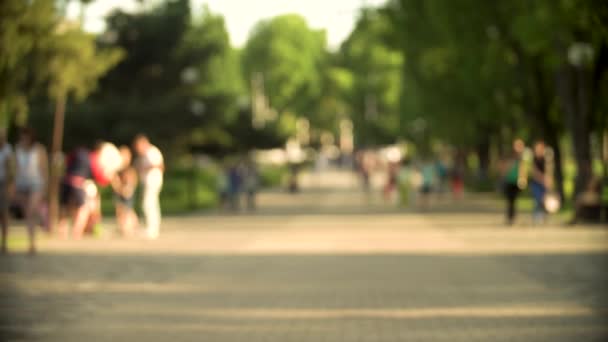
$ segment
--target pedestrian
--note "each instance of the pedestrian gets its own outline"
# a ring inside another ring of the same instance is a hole
[[[433,189],[434,185],[436,181],[436,172],[435,165],[429,161],[423,163],[421,170],[421,180],[419,204],[421,209],[424,210],[428,209],[430,205],[430,195]]]
[[[102,231],[101,223],[102,219],[101,202],[101,196],[98,188],[93,181],[87,181],[85,187],[86,198],[85,202],[85,206],[87,206],[89,211],[88,219],[85,225],[84,234],[94,236],[101,233]]]
[[[397,182],[399,169],[398,164],[390,161],[387,165],[387,180],[383,191],[384,195],[384,199],[386,202],[390,202],[394,200],[397,189],[398,181]]]
[[[119,149],[122,159],[122,166],[114,178],[112,184],[114,195],[114,199],[116,215],[118,227],[123,236],[128,237],[133,235],[138,224],[138,218],[134,208],[134,204],[135,192],[138,180],[135,168],[131,166],[132,159],[132,155],[128,146],[121,146]]]
[[[32,255],[36,253],[35,236],[37,225],[41,222],[40,213],[41,206],[44,196],[48,178],[48,159],[44,146],[37,142],[35,136],[35,132],[29,128],[24,128],[20,131],[19,140],[15,150],[16,158],[16,177],[15,181],[16,189],[16,197],[18,202],[23,210],[28,232],[29,246],[29,253]]]
[[[216,190],[219,198],[220,204],[220,209],[224,210],[228,209],[229,205],[229,182],[228,169],[226,165],[222,164],[218,173],[216,180]]]
[[[244,189],[246,194],[247,200],[247,208],[250,210],[255,210],[257,206],[256,199],[258,189],[259,185],[259,176],[256,163],[253,159],[248,159],[245,164],[243,176],[244,180]]]
[[[436,190],[439,196],[443,195],[446,191],[446,189],[448,181],[448,176],[449,176],[447,167],[446,166],[441,158],[437,158],[435,162],[436,175],[437,185]]]
[[[240,198],[242,183],[242,173],[237,162],[235,162],[229,167],[227,176],[228,180],[228,198],[230,209],[236,211],[240,209]]]
[[[365,194],[369,197],[371,194],[371,176],[372,170],[374,166],[373,156],[372,156],[371,152],[366,151],[362,151],[361,154],[360,170],[363,188]]]
[[[462,199],[464,195],[464,186],[465,164],[465,158],[464,154],[460,151],[455,153],[453,163],[450,174],[450,178],[453,198],[456,200]]]
[[[421,207],[420,202],[423,184],[423,177],[420,165],[418,162],[412,163],[409,183],[411,187],[411,192],[410,197],[412,206],[417,208]]]
[[[14,192],[14,178],[15,174],[14,165],[14,158],[12,146],[7,141],[6,130],[2,128],[0,131],[0,224],[2,231],[1,252],[3,254],[7,253],[7,244],[9,224],[9,206],[11,198]]]
[[[318,152],[315,159],[314,166],[314,171],[315,179],[317,187],[321,187],[322,185],[323,173],[328,169],[329,165],[329,159],[324,152],[325,151],[321,148]]]
[[[399,201],[401,205],[406,207],[415,205],[415,196],[416,191],[413,179],[415,175],[415,171],[409,158],[405,158],[400,164],[398,176],[399,192]]]
[[[290,193],[294,194],[299,192],[298,171],[298,165],[295,163],[291,163],[289,166],[289,174],[288,189],[289,193]]]
[[[546,211],[544,203],[545,194],[546,194],[548,181],[547,176],[547,171],[545,153],[546,148],[544,143],[541,139],[534,144],[533,151],[534,155],[532,165],[532,169],[530,183],[530,189],[534,199],[533,222],[537,224],[544,222],[546,218]]]
[[[156,239],[159,237],[161,221],[161,210],[159,198],[163,183],[163,176],[165,168],[164,159],[162,153],[156,146],[152,145],[147,136],[140,134],[134,138],[134,149],[139,156],[138,169],[141,183],[143,186],[142,207],[144,214],[146,226],[146,236],[150,239]]]
[[[525,148],[524,142],[520,139],[516,139],[513,143],[513,150],[510,155],[503,163],[502,167],[503,191],[507,202],[506,211],[506,221],[507,225],[513,225],[516,215],[516,204],[517,198],[521,190],[525,188],[526,184],[526,180],[524,176],[523,155]]]
[[[109,185],[122,164],[119,151],[112,143],[100,142],[91,150],[81,147],[74,150],[67,156],[65,166],[65,173],[61,183],[60,194],[60,200],[61,208],[58,229],[61,236],[67,239],[69,232],[68,219],[72,219],[71,231],[74,239],[81,239],[86,230],[91,228],[92,224],[98,223],[100,214],[97,209],[99,203],[98,190],[96,184],[103,186]]]

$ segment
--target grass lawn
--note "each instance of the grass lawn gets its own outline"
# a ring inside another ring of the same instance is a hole
[[[24,231],[18,231],[22,229],[15,229],[15,227],[11,227],[11,231],[7,242],[7,246],[9,253],[13,251],[26,251],[28,247],[28,240],[27,235],[25,231],[25,227],[22,227]]]

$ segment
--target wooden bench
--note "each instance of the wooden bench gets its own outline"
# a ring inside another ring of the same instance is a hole
[[[597,223],[608,222],[608,205],[604,204],[598,204],[600,205],[589,206],[585,206],[581,208],[577,214],[577,222]]]

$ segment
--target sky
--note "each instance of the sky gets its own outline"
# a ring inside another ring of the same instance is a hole
[[[383,4],[386,0],[191,0],[194,14],[201,11],[203,5],[207,4],[212,12],[221,14],[225,17],[227,28],[230,34],[232,46],[241,47],[246,43],[249,32],[258,21],[287,13],[298,13],[307,19],[310,26],[316,29],[322,29],[326,30],[329,48],[337,48],[342,41],[346,39],[353,28],[360,8],[364,6],[375,6]],[[85,16],[85,29],[94,32],[101,32],[104,28],[104,16],[117,7],[127,11],[135,11],[138,7],[135,0],[97,0],[88,6]],[[68,9],[68,15],[77,18],[79,11],[77,3],[72,3]]]

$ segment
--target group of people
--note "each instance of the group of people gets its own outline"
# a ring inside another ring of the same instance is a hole
[[[39,226],[47,229],[53,225],[49,213],[50,170],[53,166],[64,170],[59,182],[59,206],[57,222],[57,231],[61,237],[79,239],[87,232],[91,232],[101,219],[101,201],[99,187],[111,186],[114,198],[117,225],[124,236],[132,236],[136,234],[139,223],[138,217],[134,209],[134,197],[139,182],[142,186],[142,209],[144,214],[146,227],[144,231],[146,238],[155,239],[160,235],[161,214],[159,198],[163,183],[164,163],[163,156],[159,149],[151,143],[145,135],[135,136],[132,147],[138,158],[133,162],[131,147],[125,146],[117,147],[109,142],[100,142],[90,149],[84,147],[75,149],[64,158],[61,166],[50,164],[45,147],[37,141],[34,131],[28,128],[22,128],[19,133],[19,137],[14,150],[7,140],[6,131],[0,129],[0,224],[2,228],[2,253],[6,253],[9,227],[9,208],[21,214],[27,227],[30,254],[36,254],[36,231]]]
[[[425,158],[416,162],[407,158],[397,161],[383,161],[375,151],[361,151],[357,154],[356,165],[365,192],[370,194],[372,173],[377,170],[384,170],[386,177],[381,191],[385,201],[417,207],[424,210],[430,206],[431,194],[441,195],[450,192],[455,200],[461,199],[464,194],[464,182],[466,166],[466,153],[458,150],[450,156],[445,155],[441,158]],[[524,190],[528,190],[534,201],[534,205],[532,217],[535,224],[540,224],[546,221],[548,214],[560,210],[561,198],[555,188],[554,172],[555,168],[553,150],[541,140],[535,141],[531,148],[527,148],[523,140],[517,138],[513,143],[511,152],[501,160],[499,167],[500,181],[500,189],[506,200],[506,225],[512,225],[516,218],[517,199]],[[593,177],[576,197],[574,205],[575,215],[571,223],[575,223],[581,218],[587,216],[600,216],[601,207],[601,182],[598,177]]]
[[[526,147],[524,141],[520,139],[516,139],[513,143],[511,154],[506,159],[502,161],[501,167],[502,183],[502,190],[507,202],[506,211],[506,223],[511,226],[514,222],[516,217],[516,202],[519,195],[528,186],[534,200],[533,220],[536,225],[545,221],[547,212],[556,210],[559,203],[549,204],[548,200],[554,189],[554,168],[552,150],[545,145],[544,141],[540,140],[536,141],[533,146],[531,158],[526,155]]]
[[[462,165],[455,160],[449,165],[441,159],[430,159],[417,163],[411,161],[406,159],[403,163],[397,178],[402,189],[402,198],[401,202],[411,205],[416,205],[423,209],[427,209],[430,204],[430,196],[434,193],[440,195],[450,192],[455,199],[461,199],[464,193],[464,171]]]
[[[560,197],[555,190],[554,170],[555,168],[552,149],[541,140],[536,141],[532,147],[531,156],[527,155],[524,140],[516,139],[513,143],[511,154],[504,160],[501,168],[503,192],[507,201],[506,212],[506,224],[511,225],[515,222],[516,214],[516,202],[521,192],[528,188],[534,200],[533,223],[538,224],[546,221],[547,213],[557,211],[561,203]],[[574,224],[583,216],[586,208],[596,208],[601,211],[601,180],[597,177],[591,177],[587,184],[577,195],[574,202],[574,216],[569,223]]]
[[[369,193],[371,186],[371,176],[374,170],[382,168],[386,171],[385,183],[382,188],[382,194],[385,202],[394,202],[398,199],[401,204],[416,205],[424,209],[429,206],[429,198],[432,193],[443,194],[450,191],[456,199],[463,197],[464,187],[464,165],[456,155],[450,165],[441,159],[427,159],[420,161],[413,161],[408,158],[395,162],[381,163],[375,155],[369,151],[358,155],[356,166],[365,192]]]
[[[218,178],[218,191],[222,208],[235,211],[240,209],[242,196],[244,195],[247,209],[252,210],[256,210],[256,197],[258,190],[260,181],[257,167],[254,161],[250,159],[243,159],[242,161],[229,164],[223,169]]]

